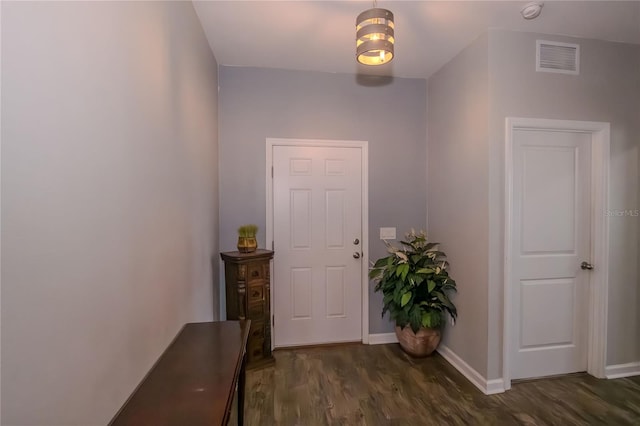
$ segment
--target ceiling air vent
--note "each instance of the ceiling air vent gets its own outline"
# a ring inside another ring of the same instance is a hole
[[[536,71],[541,72],[551,72],[576,75],[579,74],[579,58],[580,46],[577,44],[573,44],[550,41],[536,40]]]

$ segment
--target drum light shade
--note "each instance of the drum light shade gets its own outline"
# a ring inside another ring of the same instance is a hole
[[[357,61],[365,65],[381,65],[389,62],[393,59],[394,53],[394,18],[393,13],[388,10],[379,8],[372,8],[361,13],[356,20],[356,55]]]

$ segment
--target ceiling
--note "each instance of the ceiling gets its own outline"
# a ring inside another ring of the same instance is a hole
[[[380,0],[378,6],[392,11],[395,16],[395,58],[390,64],[374,67],[365,67],[355,62],[355,18],[362,11],[373,6],[371,1],[246,1],[194,1],[194,6],[219,65],[274,68],[330,72],[390,75],[398,77],[427,78],[489,28],[493,28],[567,35],[640,44],[640,1],[546,1],[538,19],[527,21],[521,17],[520,10],[529,1],[410,1]]]

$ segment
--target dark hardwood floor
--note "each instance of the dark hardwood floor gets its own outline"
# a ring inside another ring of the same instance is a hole
[[[592,425],[640,425],[640,377],[612,380],[599,380],[587,375],[574,375],[515,384],[510,392],[486,397],[437,354],[425,359],[413,359],[405,355],[397,345],[355,345],[274,351],[276,366],[247,372],[247,391],[245,405],[245,424],[249,426],[278,425],[314,426],[319,425]]]

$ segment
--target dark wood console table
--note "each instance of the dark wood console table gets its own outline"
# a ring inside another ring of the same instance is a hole
[[[226,425],[229,420],[236,384],[238,388],[238,426],[243,423],[246,352],[250,320],[186,324],[130,398],[110,424],[114,426],[129,425],[179,426]]]

